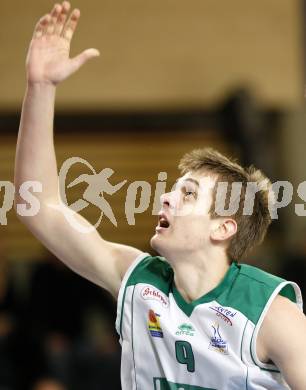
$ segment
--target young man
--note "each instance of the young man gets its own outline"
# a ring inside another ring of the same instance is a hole
[[[245,195],[246,183],[264,180],[263,175],[254,169],[243,170],[240,166],[212,150],[196,151],[184,156],[180,166],[183,174],[173,191],[162,196],[162,208],[151,244],[163,257],[152,257],[134,248],[105,241],[96,231],[83,235],[68,223],[59,206],[64,207],[59,197],[57,169],[53,140],[53,117],[56,85],[66,79],[89,59],[99,55],[96,49],[88,49],[75,58],[69,59],[70,43],[80,15],[77,9],[68,16],[70,5],[66,2],[54,6],[52,12],[41,18],[35,29],[27,57],[27,89],[24,100],[17,146],[15,184],[17,189],[24,181],[33,180],[41,182],[43,191],[38,194],[41,207],[36,217],[21,217],[22,221],[45,246],[74,271],[111,292],[118,300],[117,328],[122,346],[122,386],[124,390],[177,389],[192,390],[215,389],[239,390],[244,389],[287,389],[286,381],[293,390],[306,390],[306,322],[301,307],[300,291],[296,285],[254,268],[236,263],[251,248],[262,240],[271,221],[268,210],[268,191],[263,189],[257,192],[252,215],[244,215],[241,206],[234,216],[219,216],[215,211],[220,200],[216,192],[218,182],[243,182],[242,199]],[[16,191],[16,203],[23,202]],[[78,216],[81,223],[88,223]]]

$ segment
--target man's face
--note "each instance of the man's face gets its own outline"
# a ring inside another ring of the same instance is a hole
[[[212,191],[216,180],[204,173],[196,172],[189,172],[179,179],[171,192],[163,194],[161,198],[162,208],[159,214],[159,219],[155,234],[151,240],[151,245],[157,252],[166,257],[185,252],[190,255],[195,252],[207,249],[211,243],[210,234],[216,225],[216,219],[211,219],[209,212],[212,202]]]

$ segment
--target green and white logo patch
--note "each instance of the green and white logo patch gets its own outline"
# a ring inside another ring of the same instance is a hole
[[[195,330],[191,324],[184,323],[178,326],[178,330],[176,331],[176,335],[180,336],[183,335],[190,336],[194,336],[194,334]]]

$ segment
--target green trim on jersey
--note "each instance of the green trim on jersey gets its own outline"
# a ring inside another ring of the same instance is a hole
[[[164,258],[158,256],[154,257],[149,256],[143,259],[135,268],[129,278],[126,284],[126,287],[134,285],[138,283],[147,283],[153,285],[161,291],[168,296],[170,291],[173,278],[173,271],[171,267]]]
[[[285,280],[252,266],[233,262],[230,266],[223,279],[214,289],[201,297],[191,302],[186,302],[175,286],[173,270],[168,262],[163,258],[158,256],[154,257],[148,256],[143,259],[135,268],[132,272],[126,284],[126,288],[140,283],[147,283],[152,285],[168,296],[172,291],[176,303],[187,316],[191,315],[196,306],[213,301],[217,301],[222,306],[231,307],[239,311],[243,314],[256,325],[265,306],[271,295],[277,286]],[[280,294],[285,297],[296,303],[296,295],[292,285],[287,285],[281,290]],[[125,294],[123,300],[124,303]]]
[[[203,296],[194,301],[187,303],[173,284],[173,294],[178,305],[185,314],[190,316],[197,305],[209,302],[215,300],[222,306],[234,308],[246,316],[251,321],[256,325],[266,304],[276,287],[285,280],[252,266],[244,264],[238,264],[233,261],[225,276],[218,286]],[[296,295],[292,285],[287,285],[279,292],[282,296],[286,297],[296,303]]]
[[[190,316],[196,306],[201,304],[210,302],[218,299],[218,298],[223,291],[227,291],[231,285],[234,279],[237,275],[239,271],[238,267],[237,267],[236,263],[232,263],[222,281],[212,290],[206,294],[199,298],[189,303],[185,301],[173,282],[173,295],[177,304],[186,315]]]
[[[256,325],[267,302],[274,291],[280,283],[285,282],[285,280],[252,266],[244,264],[239,265],[235,264],[240,270],[233,286],[230,291],[224,291],[217,299],[218,303],[223,306],[229,306],[239,311]],[[296,303],[296,295],[293,286],[287,285],[282,290],[280,294]]]
[[[154,390],[217,390],[215,389],[209,388],[185,384],[174,383],[168,381],[164,378],[157,378],[153,377],[154,385]]]

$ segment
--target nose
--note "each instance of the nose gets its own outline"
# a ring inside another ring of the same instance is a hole
[[[173,191],[169,192],[162,194],[160,198],[161,204],[164,208],[167,208],[174,209],[178,207],[179,207],[179,195],[177,191]]]
[[[160,202],[162,206],[166,208],[170,207],[170,196],[169,198],[170,193],[165,193],[160,196]]]

